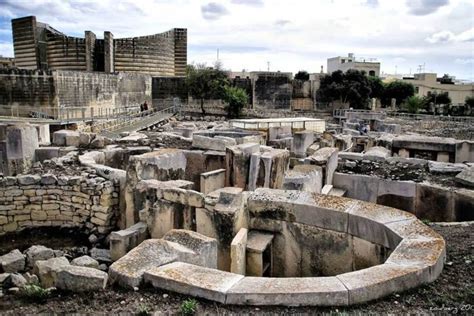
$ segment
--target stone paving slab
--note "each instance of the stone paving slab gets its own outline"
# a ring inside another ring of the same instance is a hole
[[[225,303],[227,291],[244,277],[240,275],[228,272],[198,266],[181,262],[175,262],[162,266],[151,269],[145,272],[144,276],[145,282],[151,283],[154,287],[215,301]]]
[[[251,277],[245,277],[230,289],[227,293],[227,297],[226,304],[251,305],[273,305],[296,306],[335,306],[348,305],[348,292],[342,282],[335,277],[303,278],[273,278]]]
[[[388,223],[409,220],[415,220],[416,218],[413,214],[389,207],[383,206],[361,201],[357,201],[348,211],[349,216],[348,233],[355,236],[386,247],[394,249],[398,243],[403,239],[384,225]]]
[[[338,275],[337,277],[349,291],[349,305],[362,303],[383,297],[390,294],[400,292],[415,287],[428,281],[427,279],[421,279],[422,275],[421,271],[416,267],[401,266],[387,263],[365,269]]]

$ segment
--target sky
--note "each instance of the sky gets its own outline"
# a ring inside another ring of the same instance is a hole
[[[381,64],[381,72],[392,74],[411,74],[419,72],[419,66],[424,65],[425,72],[454,75],[458,79],[474,81],[474,0],[239,0],[214,0],[210,1],[192,0],[83,0],[77,1],[55,0],[0,0],[0,55],[13,56],[11,28],[11,19],[34,14],[37,19],[68,35],[84,37],[84,30],[92,30],[99,38],[103,38],[103,31],[111,31],[115,38],[146,35],[162,32],[175,27],[188,29],[188,63],[205,63],[211,66],[216,60],[219,49],[219,59],[225,69],[254,71],[263,70],[296,72],[300,70],[319,73],[322,65],[326,71],[327,58],[353,53],[357,58],[376,58]]]

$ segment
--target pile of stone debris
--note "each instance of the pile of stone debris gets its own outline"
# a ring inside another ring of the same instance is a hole
[[[93,248],[89,250],[85,247],[81,247],[67,252],[60,250],[54,250],[41,245],[33,245],[22,253],[20,250],[16,249],[0,257],[0,297],[4,296],[4,292],[10,294],[21,294],[28,286],[35,285],[40,286],[48,291],[56,290],[56,289],[75,292],[85,292],[105,289],[108,279],[107,270],[112,261],[108,249]],[[89,239],[96,238],[93,234]]]

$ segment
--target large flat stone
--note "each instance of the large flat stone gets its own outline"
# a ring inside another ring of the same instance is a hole
[[[391,263],[406,266],[415,267],[419,268],[422,275],[420,278],[428,282],[432,282],[441,274],[446,254],[445,241],[441,239],[426,240],[410,239],[404,239],[386,261],[386,263]]]
[[[191,257],[195,255],[195,253],[188,249],[178,244],[159,239],[148,239],[143,242],[117,261],[112,264],[109,268],[109,275],[111,283],[116,283],[122,286],[132,288],[139,287],[143,280],[143,276],[144,272],[152,268],[167,264],[186,256]]]
[[[198,266],[181,262],[176,262],[151,269],[145,272],[144,278],[146,282],[151,283],[154,287],[210,300],[216,301],[222,303],[226,303],[226,294],[228,290],[244,277],[240,275],[228,272]]]
[[[104,272],[97,269],[92,268],[69,265],[61,267],[57,272],[56,288],[60,289],[75,292],[90,292],[105,289],[107,283],[108,275]]]
[[[461,184],[471,188],[474,188],[474,167],[470,167],[466,169],[457,174],[455,178],[455,181]]]
[[[58,257],[56,258],[51,258],[47,260],[39,260],[35,262],[34,272],[39,278],[43,287],[46,288],[56,286],[57,277],[57,273],[61,267],[71,265],[66,257]]]
[[[308,225],[341,232],[347,232],[348,218],[347,210],[357,201],[350,199],[306,192],[263,189],[258,189],[249,195],[248,204],[248,208],[253,217],[266,218],[291,222],[295,222]]]
[[[419,269],[417,267],[403,266],[388,263],[364,269],[339,275],[337,277],[344,285],[348,289],[349,295],[349,305],[363,303],[380,298],[393,293],[398,293],[417,286],[423,284],[424,280],[420,279]]]
[[[273,278],[251,277],[245,277],[230,289],[227,293],[227,297],[226,304],[249,305],[273,305],[296,306],[335,306],[348,305],[348,292],[341,281],[334,277],[302,278]]]
[[[385,226],[387,223],[417,219],[414,215],[397,209],[366,202],[358,201],[348,211],[349,217],[348,232],[352,235],[371,242],[377,244],[393,249],[398,245],[402,238]]]

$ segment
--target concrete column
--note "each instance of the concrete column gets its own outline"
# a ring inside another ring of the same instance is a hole
[[[112,73],[115,71],[114,68],[114,38],[112,33],[108,31],[104,31],[104,72],[107,73]]]
[[[95,47],[96,35],[91,31],[85,31],[85,39],[86,69],[88,71],[94,71],[94,53]]]

